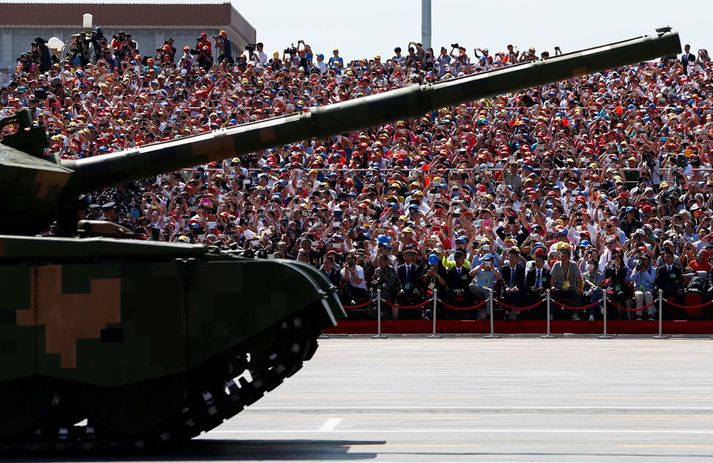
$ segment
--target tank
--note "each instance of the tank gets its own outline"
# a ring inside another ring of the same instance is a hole
[[[314,355],[320,331],[346,316],[332,286],[316,269],[293,261],[255,258],[206,246],[128,240],[129,232],[116,225],[78,221],[76,207],[78,195],[124,182],[315,137],[323,137],[423,114],[447,106],[680,52],[679,35],[666,29],[652,37],[646,36],[434,84],[418,85],[227,129],[80,160],[60,160],[44,154],[48,140],[42,127],[33,127],[27,110],[0,122],[18,126],[15,133],[5,137],[0,148],[0,218],[0,289],[4,295],[0,302],[0,448],[5,451],[68,448],[140,448],[188,439],[218,426],[294,374]],[[59,223],[60,237],[32,236],[47,230],[55,220]]]

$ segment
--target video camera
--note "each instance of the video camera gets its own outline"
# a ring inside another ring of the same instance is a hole
[[[285,49],[284,48],[284,53],[286,54],[295,55],[297,52],[297,48],[293,45],[295,44],[291,44],[291,46]]]

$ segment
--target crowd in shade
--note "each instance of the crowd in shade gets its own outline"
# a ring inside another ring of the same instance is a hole
[[[543,303],[526,311],[510,309],[534,304],[551,291],[557,318],[600,320],[605,297],[610,318],[650,319],[657,316],[659,290],[663,291],[665,317],[710,317],[709,306],[690,310],[711,299],[713,244],[713,110],[713,66],[704,48],[693,54],[687,45],[684,54],[476,101],[360,131],[273,148],[100,191],[82,198],[85,217],[112,221],[132,229],[141,239],[191,243],[248,250],[260,256],[296,259],[319,268],[338,288],[345,304],[360,307],[380,293],[386,318],[429,318],[431,305],[418,305],[438,290],[444,317],[486,318],[484,300],[494,293],[500,318],[544,318]],[[346,61],[335,48],[326,58],[303,42],[268,57],[261,43],[232,60],[199,61],[200,53],[218,54],[198,41],[177,54],[172,44],[154,57],[141,55],[135,42],[119,59],[109,47],[96,58],[55,60],[48,70],[30,62],[19,63],[12,84],[0,90],[0,105],[6,113],[27,106],[52,137],[49,152],[65,158],[84,158],[287,114],[420,83],[445,80],[523,62],[549,59],[549,54],[507,46],[504,51],[470,50],[455,44],[436,53],[413,42],[389,55]],[[373,315],[373,305],[366,305],[366,316]]]

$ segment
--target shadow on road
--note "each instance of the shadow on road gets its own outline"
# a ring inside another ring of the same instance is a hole
[[[68,452],[34,453],[30,456],[17,454],[10,456],[14,461],[27,462],[96,462],[203,461],[291,460],[314,460],[318,461],[341,460],[366,460],[376,458],[377,452],[364,452],[362,448],[356,453],[348,453],[352,446],[384,446],[385,441],[314,440],[304,439],[268,440],[234,440],[200,439],[178,444],[173,444],[168,448],[139,452],[113,452],[90,451],[84,452],[74,451]]]

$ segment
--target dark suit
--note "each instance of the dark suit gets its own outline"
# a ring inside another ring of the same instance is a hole
[[[606,267],[604,274],[604,281],[607,282],[607,293],[612,297],[614,301],[621,306],[625,306],[628,296],[628,286],[626,281],[627,273],[626,267],[622,266],[617,269],[613,264]],[[607,309],[608,315],[615,315],[619,312],[612,307]]]
[[[505,265],[500,268],[500,272],[502,276],[502,281],[504,288],[513,287],[517,287],[520,294],[523,294],[525,289],[525,267],[521,264],[518,263],[515,268],[515,272],[513,276],[512,269],[509,264]]]
[[[446,272],[445,279],[447,288],[448,302],[455,305],[464,306],[472,305],[473,298],[468,288],[471,280],[469,276],[469,269],[465,267],[462,267],[460,273],[456,267],[452,267]]]
[[[534,266],[527,271],[525,282],[528,292],[528,294],[537,297],[544,297],[545,291],[550,288],[550,270],[544,267],[541,270],[541,280],[539,289],[535,288],[537,277],[537,268]]]
[[[683,67],[684,71],[684,72],[687,76],[688,72],[688,65],[691,63],[695,62],[696,58],[694,54],[690,53],[686,53],[684,52],[681,58],[681,63]]]
[[[502,292],[503,302],[512,306],[522,306],[526,296],[525,289],[525,268],[523,265],[518,263],[513,270],[509,264],[502,266],[500,270],[502,278],[502,283],[503,287]],[[517,311],[512,311],[508,313],[510,319],[516,319],[519,315]],[[511,292],[505,291],[509,288],[517,288],[517,292]]]
[[[545,299],[546,295],[546,290],[551,288],[550,275],[550,270],[545,267],[541,269],[539,289],[535,287],[537,282],[537,267],[533,266],[527,271],[525,281],[528,305],[534,304],[539,299]],[[524,313],[525,318],[534,319],[544,319],[546,315],[546,305],[543,304]]]
[[[680,295],[683,294],[684,284],[682,267],[675,263],[671,265],[671,271],[668,270],[666,264],[659,266],[656,271],[655,285],[657,290],[663,290],[663,297],[673,302],[677,303]],[[669,305],[664,302],[664,308],[663,313],[664,317],[672,319],[682,315],[681,310]]]
[[[407,264],[399,265],[396,272],[399,284],[398,300],[399,304],[408,305],[412,305],[423,301],[423,268],[413,262],[407,272]],[[421,311],[417,310],[405,310],[399,312],[399,319],[416,319],[421,318]]]
[[[656,271],[655,285],[657,289],[663,290],[664,298],[676,298],[681,294],[678,292],[684,290],[684,284],[682,268],[679,264],[674,263],[670,272],[668,270],[665,264],[658,267]]]
[[[423,270],[422,267],[416,264],[411,264],[411,269],[407,272],[407,264],[398,265],[397,276],[400,284],[400,288],[405,296],[413,296],[415,291],[421,291],[422,279],[422,274]]]

